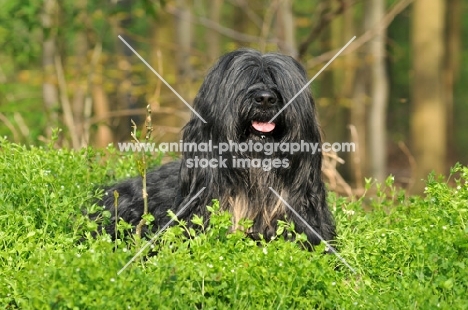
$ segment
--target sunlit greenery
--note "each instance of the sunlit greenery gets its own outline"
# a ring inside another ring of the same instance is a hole
[[[453,168],[453,187],[447,185],[447,179],[429,176],[425,197],[409,197],[394,187],[392,177],[380,185],[368,180],[366,187],[369,193],[358,199],[351,200],[329,193],[329,203],[338,224],[338,249],[341,256],[356,270],[356,275],[333,254],[323,254],[324,244],[312,252],[306,251],[298,244],[281,240],[257,244],[240,233],[229,233],[230,215],[219,211],[215,202],[211,210],[213,217],[210,225],[205,228],[199,218],[192,219],[200,228],[197,234],[181,222],[159,237],[149,256],[141,256],[118,276],[117,273],[147,241],[134,239],[113,241],[107,234],[92,239],[89,234],[97,227],[82,214],[84,210],[96,210],[93,200],[100,195],[99,185],[138,173],[133,156],[120,156],[111,147],[103,153],[88,148],[78,152],[53,148],[53,143],[40,147],[22,147],[2,139],[0,143],[0,170],[2,174],[0,190],[0,306],[11,309],[73,308],[88,309],[180,309],[195,308],[228,309],[351,309],[355,308],[370,309],[463,309],[467,307],[468,273],[468,168],[460,166]],[[287,224],[284,229],[293,229]]]

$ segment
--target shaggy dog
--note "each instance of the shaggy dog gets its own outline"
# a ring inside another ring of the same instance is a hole
[[[183,130],[183,143],[205,147],[184,149],[181,161],[169,163],[149,172],[147,176],[148,207],[155,220],[152,224],[155,232],[169,222],[168,210],[171,210],[189,223],[194,214],[202,216],[205,221],[209,220],[210,214],[205,206],[212,204],[212,199],[218,199],[222,210],[228,210],[232,215],[233,229],[239,228],[239,219],[250,219],[254,225],[245,233],[257,239],[260,233],[268,240],[275,236],[278,220],[295,222],[295,231],[306,234],[311,245],[320,244],[320,238],[313,232],[272,192],[271,187],[325,240],[331,240],[336,236],[333,218],[326,204],[326,191],[321,174],[322,156],[320,152],[305,151],[293,152],[284,147],[293,143],[321,143],[321,136],[313,98],[309,90],[302,91],[273,121],[269,122],[300,90],[308,82],[304,68],[291,57],[274,53],[262,54],[256,50],[242,49],[223,55],[206,76],[192,107],[206,122],[193,113]],[[112,215],[111,224],[104,228],[113,237],[115,228],[114,189],[118,192],[118,217],[135,226],[140,222],[143,211],[142,177],[124,181],[107,189],[101,203]]]

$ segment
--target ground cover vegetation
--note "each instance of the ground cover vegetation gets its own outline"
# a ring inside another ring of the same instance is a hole
[[[340,254],[355,271],[348,268],[333,254],[323,254],[326,245],[320,245],[313,253],[303,250],[301,244],[303,237],[299,235],[296,242],[287,242],[278,237],[274,242],[257,244],[240,233],[229,233],[230,215],[220,211],[216,202],[209,208],[213,215],[211,223],[205,227],[199,217],[192,220],[200,227],[198,232],[187,228],[186,223],[180,222],[159,236],[153,247],[147,247],[153,254],[141,256],[119,275],[117,273],[147,241],[136,238],[113,241],[109,235],[90,236],[97,228],[97,224],[89,220],[82,211],[93,212],[99,208],[92,202],[101,194],[100,185],[138,174],[138,155],[122,155],[111,147],[104,151],[87,148],[77,151],[54,148],[54,141],[41,147],[20,146],[1,138],[0,143],[0,306],[9,309],[41,309],[45,308],[68,309],[156,309],[260,309],[468,309],[468,271],[468,168],[458,165],[453,168],[451,176],[439,177],[429,174],[424,196],[410,196],[394,187],[391,176],[384,184],[376,184],[371,180],[366,181],[367,194],[354,199],[344,198],[329,192],[328,201],[336,219],[338,232],[337,248]],[[146,157],[148,166],[160,164],[161,156]],[[294,235],[294,227],[284,222],[278,230],[288,230]],[[125,223],[119,223],[119,230],[127,230]]]

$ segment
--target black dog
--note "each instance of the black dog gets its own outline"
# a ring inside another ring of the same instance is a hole
[[[189,223],[194,213],[209,221],[210,214],[205,207],[218,198],[222,209],[230,211],[233,216],[233,229],[239,228],[238,223],[241,218],[253,220],[253,225],[247,233],[254,237],[261,233],[267,240],[276,235],[277,220],[293,221],[297,232],[304,232],[312,245],[320,244],[320,239],[271,191],[270,186],[325,240],[331,240],[336,236],[333,218],[326,204],[326,191],[321,175],[322,156],[320,152],[291,152],[277,146],[300,142],[320,143],[321,139],[314,102],[310,91],[305,90],[270,123],[269,122],[286,103],[295,96],[308,81],[303,67],[291,57],[273,53],[263,54],[253,50],[241,49],[224,55],[207,75],[194,101],[193,109],[207,122],[205,124],[195,113],[183,130],[183,140],[184,144],[209,145],[213,146],[208,151],[192,148],[183,152],[182,161],[169,163],[147,174],[147,182],[149,211],[155,218],[153,225],[155,232],[169,222],[168,209],[176,213],[184,209],[178,216]],[[114,190],[119,191],[118,216],[133,225],[139,224],[143,211],[142,178],[134,178],[118,184],[108,189],[101,203],[112,213],[111,224],[105,227],[107,232],[114,236]],[[206,188],[197,196],[202,188]]]

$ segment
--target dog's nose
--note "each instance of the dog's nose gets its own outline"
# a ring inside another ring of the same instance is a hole
[[[255,96],[255,102],[257,102],[259,104],[266,106],[270,106],[276,104],[277,100],[276,96],[272,93],[267,91],[259,91]]]

